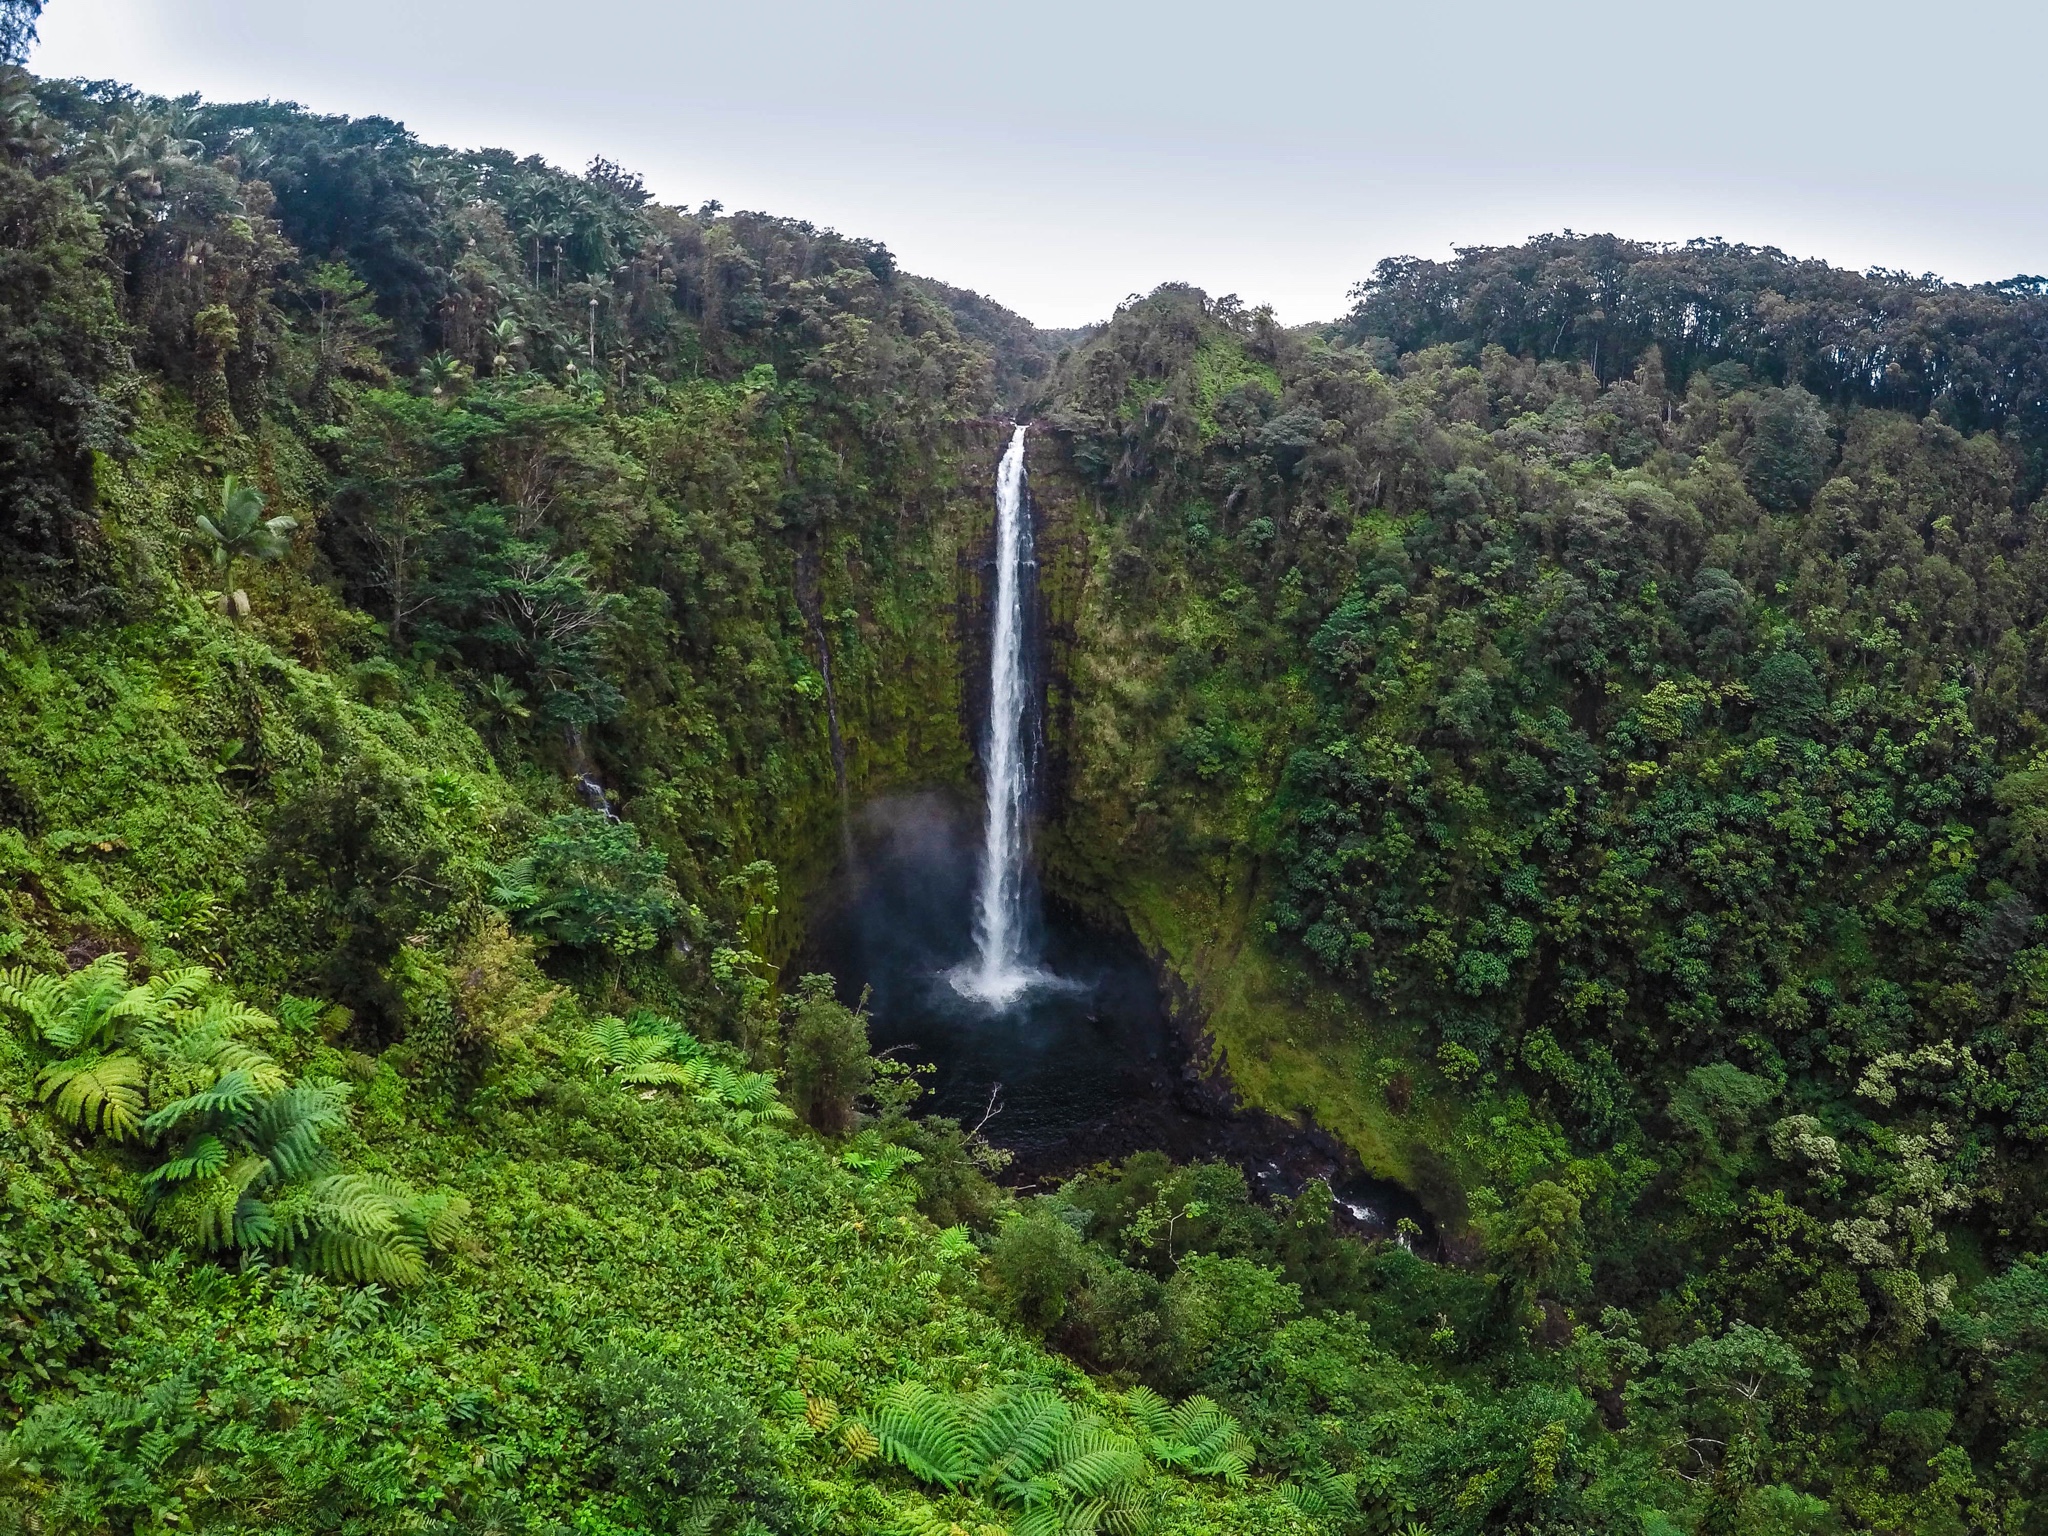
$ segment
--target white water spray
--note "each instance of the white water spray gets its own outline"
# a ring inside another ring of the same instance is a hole
[[[950,980],[959,992],[995,1008],[1005,1006],[1034,984],[1048,979],[1026,962],[1024,898],[1029,767],[1024,728],[1028,702],[1023,572],[1031,541],[1024,498],[1026,428],[1017,426],[997,472],[997,574],[991,654],[990,710],[985,759],[987,797],[984,845],[975,923],[977,956],[951,973]]]

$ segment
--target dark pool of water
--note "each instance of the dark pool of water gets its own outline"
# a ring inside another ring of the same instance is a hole
[[[985,1134],[1022,1154],[1051,1152],[1078,1130],[1113,1116],[1150,1091],[1165,1071],[1167,1024],[1148,964],[1134,945],[1066,919],[1056,906],[1038,921],[1034,942],[1046,980],[1000,1011],[961,994],[948,977],[974,954],[973,915],[980,829],[969,808],[937,794],[890,798],[866,807],[854,827],[853,851],[814,913],[802,965],[832,971],[849,1003],[867,989],[874,1047],[937,1068],[920,1109],[975,1124],[987,1114],[992,1094],[1000,1105]]]
[[[988,1117],[983,1135],[1017,1155],[1011,1171],[1021,1183],[1047,1181],[1099,1161],[1154,1147],[1180,1160],[1209,1156],[1238,1163],[1264,1195],[1293,1194],[1310,1178],[1327,1179],[1355,1227],[1385,1232],[1403,1215],[1431,1230],[1427,1215],[1408,1191],[1360,1174],[1329,1138],[1266,1115],[1235,1112],[1224,1089],[1192,1069],[1164,1008],[1151,964],[1133,940],[1089,925],[1054,901],[1042,904],[1033,936],[1040,965],[1051,979],[1000,1011],[963,996],[948,977],[974,953],[973,915],[980,833],[977,808],[938,793],[882,798],[856,814],[846,859],[814,902],[800,969],[830,971],[849,1005],[866,993],[874,1048],[935,1069],[920,1111],[954,1117],[970,1128]]]

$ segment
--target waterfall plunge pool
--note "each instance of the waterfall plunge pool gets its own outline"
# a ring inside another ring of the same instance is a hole
[[[867,992],[873,1048],[935,1069],[919,1111],[948,1116],[971,1128],[984,1119],[998,1083],[1000,1107],[982,1134],[1016,1155],[1010,1177],[1021,1184],[1043,1183],[1101,1161],[1155,1148],[1181,1161],[1210,1157],[1238,1164],[1264,1196],[1291,1195],[1313,1177],[1327,1180],[1355,1230],[1386,1236],[1404,1215],[1433,1237],[1433,1223],[1408,1190],[1357,1173],[1331,1138],[1265,1114],[1231,1112],[1214,1085],[1193,1069],[1163,1005],[1152,966],[1135,941],[1091,926],[1057,901],[1021,903],[1035,931],[1021,936],[1041,979],[1001,1007],[962,992],[952,978],[976,957],[976,895],[984,837],[978,805],[937,791],[880,798],[854,814],[843,862],[812,901],[807,939],[792,972],[829,971],[849,1006]]]

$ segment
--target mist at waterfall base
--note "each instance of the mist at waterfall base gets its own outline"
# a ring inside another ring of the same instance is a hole
[[[1211,1158],[1237,1163],[1264,1195],[1292,1195],[1311,1178],[1326,1178],[1355,1228],[1385,1234],[1404,1215],[1433,1233],[1430,1216],[1407,1190],[1363,1175],[1333,1152],[1333,1142],[1266,1115],[1226,1113],[1184,1060],[1148,959],[1130,936],[1103,932],[1057,901],[1026,901],[1034,915],[1027,951],[1056,984],[1032,986],[998,1009],[962,993],[952,977],[977,956],[975,917],[983,838],[978,806],[950,792],[932,791],[873,800],[852,817],[846,859],[814,899],[799,968],[833,973],[841,999],[852,1006],[866,991],[873,1048],[934,1070],[915,1112],[952,1117],[971,1129],[987,1114],[992,1089],[1000,1083],[1000,1112],[987,1122],[983,1136],[1017,1155],[1009,1178],[1039,1183],[1142,1150],[1157,1149],[1180,1161]]]
[[[938,792],[882,799],[866,806],[854,820],[851,855],[813,919],[805,963],[832,971],[849,1003],[867,989],[872,1044],[902,1059],[937,1067],[920,1111],[953,1117],[971,1127],[984,1118],[997,1083],[1001,1109],[986,1127],[989,1138],[1026,1156],[1051,1153],[1078,1133],[1115,1117],[1122,1106],[1166,1090],[1166,1021],[1143,953],[1066,917],[1059,907],[1026,902],[1034,931],[1024,937],[1041,979],[995,1005],[959,987],[956,976],[977,962],[976,914],[982,835],[973,806]]]

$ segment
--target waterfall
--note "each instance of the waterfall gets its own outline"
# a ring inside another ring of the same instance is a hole
[[[990,702],[984,761],[986,784],[985,833],[975,916],[976,956],[951,974],[952,983],[962,993],[995,1008],[1007,1004],[1042,977],[1026,960],[1025,875],[1030,768],[1026,726],[1030,684],[1024,574],[1031,555],[1031,535],[1025,499],[1025,426],[1017,426],[997,472],[996,586],[990,654]]]

